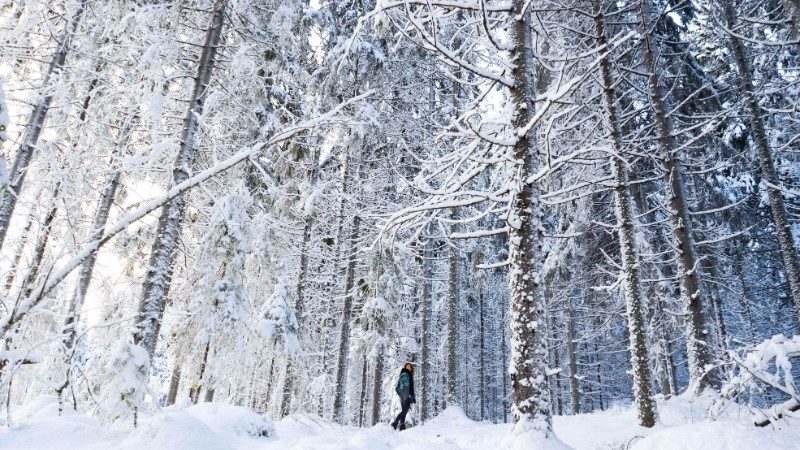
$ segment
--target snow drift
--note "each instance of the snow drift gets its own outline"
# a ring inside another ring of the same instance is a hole
[[[68,449],[109,450],[113,449],[180,450],[227,450],[232,449],[265,450],[293,449],[310,450],[343,450],[347,449],[396,450],[503,450],[523,443],[522,436],[513,436],[511,424],[495,424],[470,420],[459,408],[449,408],[424,424],[399,433],[384,423],[368,429],[344,426],[310,415],[298,414],[290,416],[274,424],[263,417],[242,407],[209,403],[182,408],[171,407],[152,417],[144,419],[136,430],[124,424],[104,426],[97,420],[69,411],[59,418],[55,397],[41,397],[18,409],[13,414],[15,426],[0,431],[0,448],[33,450]],[[660,421],[653,430],[637,426],[635,410],[626,405],[618,405],[609,410],[588,414],[555,417],[554,424],[557,440],[527,442],[525,447],[534,450],[559,446],[581,450],[610,449],[661,450],[714,450],[785,449],[800,448],[800,421],[786,418],[767,428],[753,427],[750,413],[745,407],[731,406],[714,421],[706,419],[713,397],[692,398],[684,396],[658,403]]]

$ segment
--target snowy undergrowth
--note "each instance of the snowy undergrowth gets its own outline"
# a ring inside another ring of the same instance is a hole
[[[170,449],[246,449],[261,450],[296,449],[302,450],[323,449],[417,450],[504,449],[508,447],[511,428],[509,424],[494,424],[471,421],[459,409],[449,409],[423,425],[398,433],[385,423],[369,428],[344,427],[313,416],[293,415],[273,425],[258,415],[240,407],[217,404],[204,404],[183,408],[168,408],[158,415],[143,420],[139,428],[133,430],[121,426],[103,427],[97,420],[72,412],[58,418],[55,398],[43,397],[15,410],[15,427],[0,430],[0,448],[41,450],[58,449],[144,449],[149,450]],[[647,430],[636,425],[635,411],[629,407],[618,407],[602,412],[554,418],[556,435],[565,444],[579,450],[610,449],[660,450],[685,449],[785,449],[800,448],[800,420],[781,421],[774,427],[758,428],[751,425],[751,413],[744,408],[729,407],[716,422],[705,419],[711,399],[683,397],[658,403],[660,420],[654,429]],[[543,447],[532,443],[527,448],[534,450]]]

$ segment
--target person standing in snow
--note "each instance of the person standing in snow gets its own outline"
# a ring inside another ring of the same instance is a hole
[[[401,406],[401,411],[391,424],[393,428],[403,430],[406,428],[405,421],[406,416],[412,404],[416,402],[414,391],[414,387],[413,376],[414,368],[411,363],[406,363],[402,369],[397,383],[395,389],[396,392],[400,398]]]

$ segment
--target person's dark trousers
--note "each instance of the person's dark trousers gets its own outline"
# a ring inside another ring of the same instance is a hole
[[[411,406],[411,399],[412,398],[408,397],[405,402],[401,402],[401,411],[398,415],[392,425],[400,425],[400,424],[404,425],[406,416]]]

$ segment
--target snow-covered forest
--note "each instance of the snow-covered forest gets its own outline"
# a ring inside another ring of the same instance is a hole
[[[129,448],[258,448],[289,448],[287,438],[307,436],[302,448],[394,448],[405,440],[415,448],[628,448],[693,448],[707,436],[709,448],[800,446],[800,368],[800,70],[800,0],[0,0],[0,425],[0,447],[106,448],[112,433],[127,436]],[[409,430],[398,435],[388,425],[402,407],[394,386],[405,362],[414,364]],[[146,441],[142,428],[186,438]],[[605,425],[624,431],[602,434]]]

